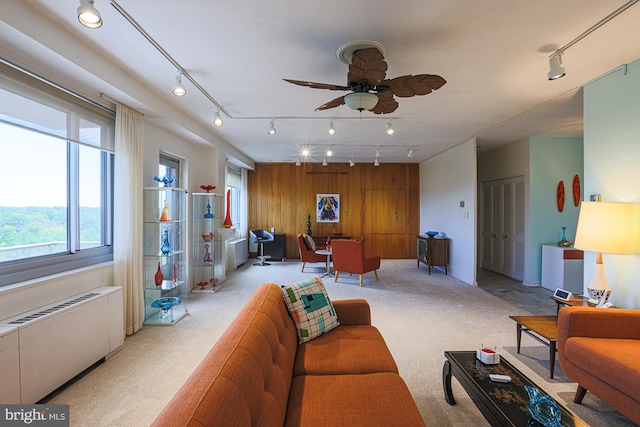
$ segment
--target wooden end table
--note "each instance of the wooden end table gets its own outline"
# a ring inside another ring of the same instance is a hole
[[[550,378],[553,378],[555,365],[555,356],[557,344],[558,332],[557,316],[509,316],[517,323],[517,353],[520,354],[521,338],[523,332],[545,345],[549,347],[550,374]]]

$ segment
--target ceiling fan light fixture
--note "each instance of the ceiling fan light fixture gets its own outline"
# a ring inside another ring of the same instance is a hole
[[[94,0],[80,0],[80,5],[77,9],[77,14],[79,22],[84,26],[88,28],[93,28],[93,29],[101,27],[103,22],[100,13],[94,6]]]
[[[179,76],[174,77],[174,85],[172,91],[175,96],[179,96],[180,97],[185,95],[186,94],[186,90],[184,86],[181,81],[181,78],[182,74],[177,75]]]
[[[268,130],[268,134],[271,135],[275,135],[277,132],[274,123],[275,120],[272,120],[270,126],[270,128]]]
[[[387,122],[387,127],[386,131],[387,135],[393,135],[395,132],[395,130],[392,125],[391,121]]]
[[[223,120],[220,114],[220,110],[218,110],[215,115],[214,120],[213,122],[215,126],[222,126],[223,124]]]
[[[566,75],[565,69],[562,65],[562,56],[563,52],[557,50],[549,59],[549,64],[550,70],[548,74],[548,80],[555,80],[560,78]]]
[[[327,132],[330,135],[335,135],[336,131],[336,130],[333,123],[333,118],[330,122],[330,126]]]
[[[354,92],[344,96],[345,102],[349,108],[362,112],[364,110],[370,110],[375,107],[378,102],[378,96],[374,94],[367,92]]]

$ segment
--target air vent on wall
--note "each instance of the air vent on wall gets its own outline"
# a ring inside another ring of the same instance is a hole
[[[33,313],[29,315],[7,323],[7,324],[12,325],[22,325],[32,320],[34,320],[48,314],[53,313],[62,309],[76,304],[96,296],[102,295],[99,293],[89,293],[79,297],[61,304],[59,304],[50,308]]]

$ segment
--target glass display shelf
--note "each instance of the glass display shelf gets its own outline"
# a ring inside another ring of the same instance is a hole
[[[193,229],[192,244],[193,248],[192,261],[192,292],[214,292],[222,287],[223,264],[222,260],[223,238],[222,240],[223,205],[224,199],[222,195],[211,193],[192,193],[192,219]]]
[[[188,314],[189,272],[187,261],[187,243],[188,229],[187,206],[187,193],[185,189],[170,187],[150,187],[143,190],[143,245],[143,282],[146,325],[172,325]]]

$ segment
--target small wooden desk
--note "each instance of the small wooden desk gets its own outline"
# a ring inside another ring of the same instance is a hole
[[[520,354],[521,338],[523,332],[540,342],[549,347],[550,374],[550,378],[554,378],[555,356],[557,344],[558,332],[557,316],[510,316],[517,324],[517,353]]]

